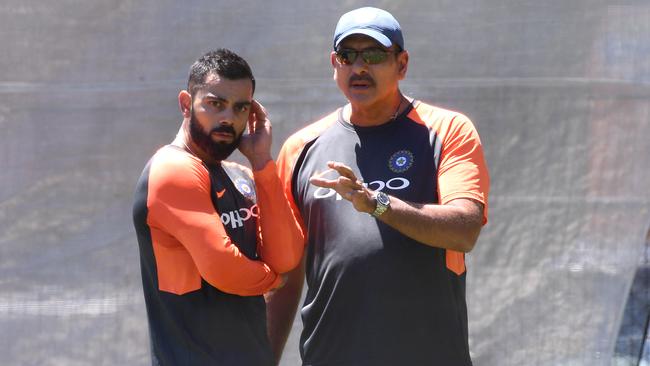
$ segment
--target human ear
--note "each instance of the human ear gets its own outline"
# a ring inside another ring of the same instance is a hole
[[[406,74],[408,67],[409,56],[408,52],[404,50],[398,56],[398,73],[400,77],[400,79],[403,79],[406,75]]]
[[[182,113],[184,118],[190,118],[191,116],[192,97],[190,93],[186,90],[181,90],[178,96],[179,107]]]

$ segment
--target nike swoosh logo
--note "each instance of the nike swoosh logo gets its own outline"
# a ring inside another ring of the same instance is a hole
[[[226,189],[221,190],[223,191],[216,192],[217,198],[221,198],[224,194],[226,190]]]

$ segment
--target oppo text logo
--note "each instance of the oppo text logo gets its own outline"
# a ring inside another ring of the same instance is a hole
[[[395,177],[385,182],[377,180],[371,182],[367,182],[362,185],[374,191],[382,191],[386,188],[393,190],[399,190],[404,189],[410,186],[410,181],[402,177]],[[321,199],[328,198],[335,195],[337,200],[341,200],[342,198],[335,190],[331,188],[327,188],[319,187],[314,193],[314,198]]]
[[[258,217],[259,213],[259,209],[257,203],[249,208],[242,208],[221,214],[221,220],[224,226],[232,225],[231,226],[233,229],[238,228],[243,226],[245,221],[246,221],[253,217]]]

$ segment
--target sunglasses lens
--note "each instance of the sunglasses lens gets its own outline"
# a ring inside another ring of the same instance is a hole
[[[369,64],[377,64],[381,63],[386,60],[387,56],[387,53],[381,50],[364,50],[362,53],[362,57],[364,61],[365,62]]]
[[[363,60],[367,64],[378,64],[384,62],[387,58],[389,52],[379,49],[368,49],[360,51],[343,49],[336,52],[336,56],[338,60],[341,64],[348,65],[353,64],[356,60],[359,54]]]
[[[340,63],[348,65],[354,63],[354,60],[355,62],[357,56],[357,52],[353,50],[341,50],[336,53],[338,59]]]

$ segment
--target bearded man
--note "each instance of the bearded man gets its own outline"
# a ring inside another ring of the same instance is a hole
[[[294,220],[271,156],[271,125],[264,108],[253,97],[255,81],[250,68],[244,59],[229,50],[221,49],[207,53],[192,65],[186,90],[180,91],[178,99],[183,118],[180,130],[172,143],[159,149],[147,164],[137,185],[133,213],[140,251],[143,288],[148,317],[152,365],[273,365],[273,357],[267,336],[264,294],[282,284],[281,274],[297,267],[303,252],[303,239],[299,224]],[[253,170],[225,160],[237,147],[248,160]]]

